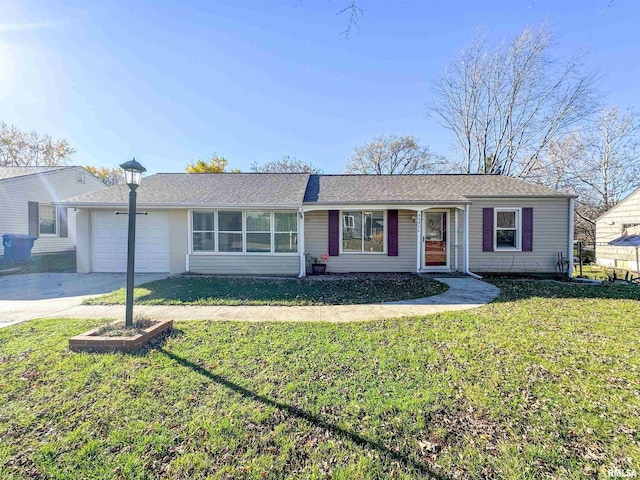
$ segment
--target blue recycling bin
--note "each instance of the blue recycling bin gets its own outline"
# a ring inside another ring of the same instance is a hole
[[[5,265],[10,264],[29,262],[32,248],[37,237],[23,234],[3,234],[3,245],[4,249],[3,262]]]

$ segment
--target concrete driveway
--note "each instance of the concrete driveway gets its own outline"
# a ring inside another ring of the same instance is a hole
[[[42,273],[36,274],[9,275],[0,277],[0,327],[6,326],[23,321],[38,318],[54,316],[64,316],[65,311],[77,306],[87,297],[104,294],[120,288],[124,288],[126,284],[126,273],[93,273],[89,274],[67,273]],[[135,274],[135,285],[166,278],[169,274]]]

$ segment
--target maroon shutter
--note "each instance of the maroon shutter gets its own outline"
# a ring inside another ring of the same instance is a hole
[[[39,237],[39,206],[38,202],[32,202],[28,201],[28,225],[29,235]]]
[[[328,238],[329,252],[328,252],[330,256],[339,256],[340,234],[340,214],[338,210],[329,210],[328,215]]]
[[[529,252],[533,251],[533,208],[527,207],[522,209],[522,251]]]
[[[494,227],[494,208],[483,208],[483,233],[482,252],[489,252],[494,251],[493,247]]]
[[[398,210],[388,210],[387,214],[388,228],[388,256],[398,256],[399,251],[398,244]]]
[[[68,212],[66,207],[58,207],[59,217],[59,236],[62,238],[68,238]]]

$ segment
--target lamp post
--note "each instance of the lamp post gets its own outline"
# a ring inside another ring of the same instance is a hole
[[[129,197],[128,218],[128,243],[127,266],[126,303],[125,327],[133,327],[133,293],[134,283],[135,239],[136,211],[136,189],[140,184],[142,173],[146,171],[144,167],[134,159],[119,165],[124,170],[126,182],[130,189]]]

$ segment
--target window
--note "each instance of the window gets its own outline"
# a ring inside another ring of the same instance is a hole
[[[40,204],[39,207],[39,231],[40,235],[57,235],[57,210],[55,206]]]
[[[192,252],[243,253],[297,253],[297,211],[250,210],[244,211],[212,210],[208,211],[192,211]]]
[[[215,251],[215,240],[214,217],[214,211],[208,212],[193,212],[193,225],[192,229],[193,241],[193,251],[206,251],[211,252]]]
[[[271,216],[269,211],[246,211],[246,251],[251,253],[256,252],[271,252]]]
[[[274,242],[274,248],[275,252],[284,253],[282,252],[290,253],[297,252],[297,216],[296,212],[280,212],[276,211],[274,214],[275,223]]]
[[[220,252],[243,252],[242,215],[242,211],[218,211],[218,227],[219,231],[218,236],[218,248]]]
[[[342,228],[342,251],[348,253],[384,253],[384,228],[385,220],[383,211],[346,211],[341,213],[343,217]]]
[[[503,209],[495,208],[495,250],[506,249],[520,249],[520,209]]]

